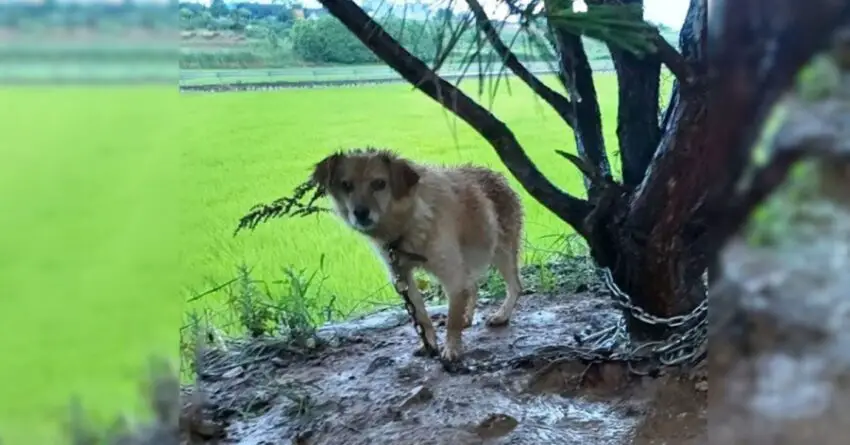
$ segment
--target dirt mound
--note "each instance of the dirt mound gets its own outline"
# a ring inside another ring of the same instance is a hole
[[[558,364],[546,359],[546,350],[576,343],[577,333],[612,326],[621,315],[608,298],[587,292],[568,295],[526,295],[509,327],[487,329],[482,319],[496,307],[493,302],[481,301],[474,325],[464,333],[466,372],[449,373],[435,360],[412,355],[419,343],[404,311],[387,310],[356,321],[322,328],[318,335],[327,345],[305,356],[286,348],[275,350],[271,340],[262,350],[261,360],[221,361],[230,364],[205,372],[198,384],[206,398],[202,408],[208,425],[217,425],[195,436],[196,443],[211,442],[241,444],[349,444],[353,445],[406,444],[631,444],[639,429],[653,428],[654,438],[684,444],[692,437],[704,435],[705,403],[705,385],[696,383],[705,376],[669,376],[659,379],[637,378],[619,364],[587,366],[575,361]],[[446,315],[445,306],[428,310],[439,326]],[[671,381],[679,382],[675,394],[658,390],[671,385]],[[666,429],[652,423],[661,418]],[[245,356],[233,350],[230,357]]]

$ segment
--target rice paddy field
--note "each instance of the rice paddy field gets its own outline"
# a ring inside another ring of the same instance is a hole
[[[328,215],[292,220],[276,220],[233,238],[236,222],[252,205],[285,195],[306,178],[312,165],[334,149],[371,145],[392,148],[416,160],[447,163],[473,162],[506,171],[483,138],[409,86],[400,84],[349,88],[180,95],[173,86],[115,87],[0,88],[0,145],[4,161],[0,165],[0,252],[0,276],[4,290],[0,303],[0,355],[0,437],[5,445],[54,443],[70,397],[77,395],[99,420],[123,411],[140,413],[139,383],[148,356],[156,354],[178,359],[179,331],[187,309],[207,309],[225,318],[220,294],[211,294],[185,305],[187,299],[234,277],[240,264],[252,268],[253,277],[270,281],[283,279],[286,267],[315,271],[323,261],[324,285],[315,295],[321,307],[332,300],[341,313],[367,309],[371,303],[393,301],[382,268],[364,242]],[[492,108],[514,131],[535,162],[553,182],[571,192],[582,194],[581,180],[574,168],[555,154],[554,149],[574,150],[573,133],[525,88],[513,80],[510,94],[502,83]],[[527,258],[552,241],[546,236],[570,233],[568,228],[523,192],[527,213]],[[597,83],[609,149],[616,147],[616,79],[609,75],[599,75]],[[474,80],[463,87],[472,94],[478,94]]]
[[[178,159],[177,107],[179,96],[171,87],[0,87],[0,232],[0,330],[0,441],[6,445],[57,444],[60,423],[68,418],[70,398],[76,395],[95,419],[113,418],[119,411],[140,413],[139,382],[145,375],[148,356],[164,356],[176,362],[182,305],[178,290],[176,235],[177,202],[174,196]]]

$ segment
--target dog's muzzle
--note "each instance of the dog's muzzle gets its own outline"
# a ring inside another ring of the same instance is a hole
[[[368,229],[374,225],[374,221],[371,217],[371,210],[367,207],[356,207],[352,212],[353,219],[353,223],[357,226],[364,229]]]

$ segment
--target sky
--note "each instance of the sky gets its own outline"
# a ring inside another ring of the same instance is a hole
[[[689,4],[689,0],[644,0],[645,10],[645,18],[650,21],[667,25],[675,29],[679,29],[684,20]],[[317,0],[302,0],[305,7],[312,8],[317,8],[321,6]],[[493,5],[499,2],[492,0],[480,0],[489,13],[493,9]],[[445,4],[446,0],[423,0],[423,3],[440,3]],[[388,2],[399,4],[403,4],[406,0],[385,0]],[[274,0],[253,0],[258,3],[270,3]],[[211,0],[194,0],[195,2],[209,4]],[[465,6],[464,0],[458,0],[456,4]],[[235,2],[238,0],[225,0],[228,2]],[[494,18],[498,18],[498,15],[490,15]],[[467,9],[465,7],[456,9]]]

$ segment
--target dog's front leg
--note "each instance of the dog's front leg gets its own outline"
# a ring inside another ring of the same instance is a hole
[[[446,326],[446,340],[444,348],[442,352],[442,359],[449,361],[455,361],[459,359],[463,353],[462,332],[466,327],[467,323],[467,307],[472,296],[470,292],[470,286],[464,284],[460,284],[445,288],[449,299],[449,305]]]
[[[412,269],[401,275],[407,288],[407,293],[415,311],[416,322],[421,326],[425,334],[425,338],[428,343],[427,345],[422,345],[420,349],[415,352],[415,355],[426,355],[428,347],[435,353],[439,351],[436,337],[436,333],[427,310],[422,296],[416,283]]]
[[[439,280],[449,301],[449,305],[446,326],[446,339],[442,349],[441,358],[447,362],[453,362],[460,358],[463,352],[462,333],[465,327],[467,319],[466,315],[468,303],[471,297],[470,289],[475,289],[475,282],[464,261],[458,241],[454,239],[438,239],[431,242],[431,246],[439,246],[426,254],[430,260],[424,264],[424,268]]]
[[[433,264],[431,272],[439,279],[449,300],[449,305],[446,326],[446,339],[442,353],[442,358],[447,361],[454,361],[460,358],[463,352],[462,333],[467,323],[467,309],[472,296],[472,292],[474,288],[474,281],[464,267],[459,255],[444,254],[442,260],[439,264]]]

